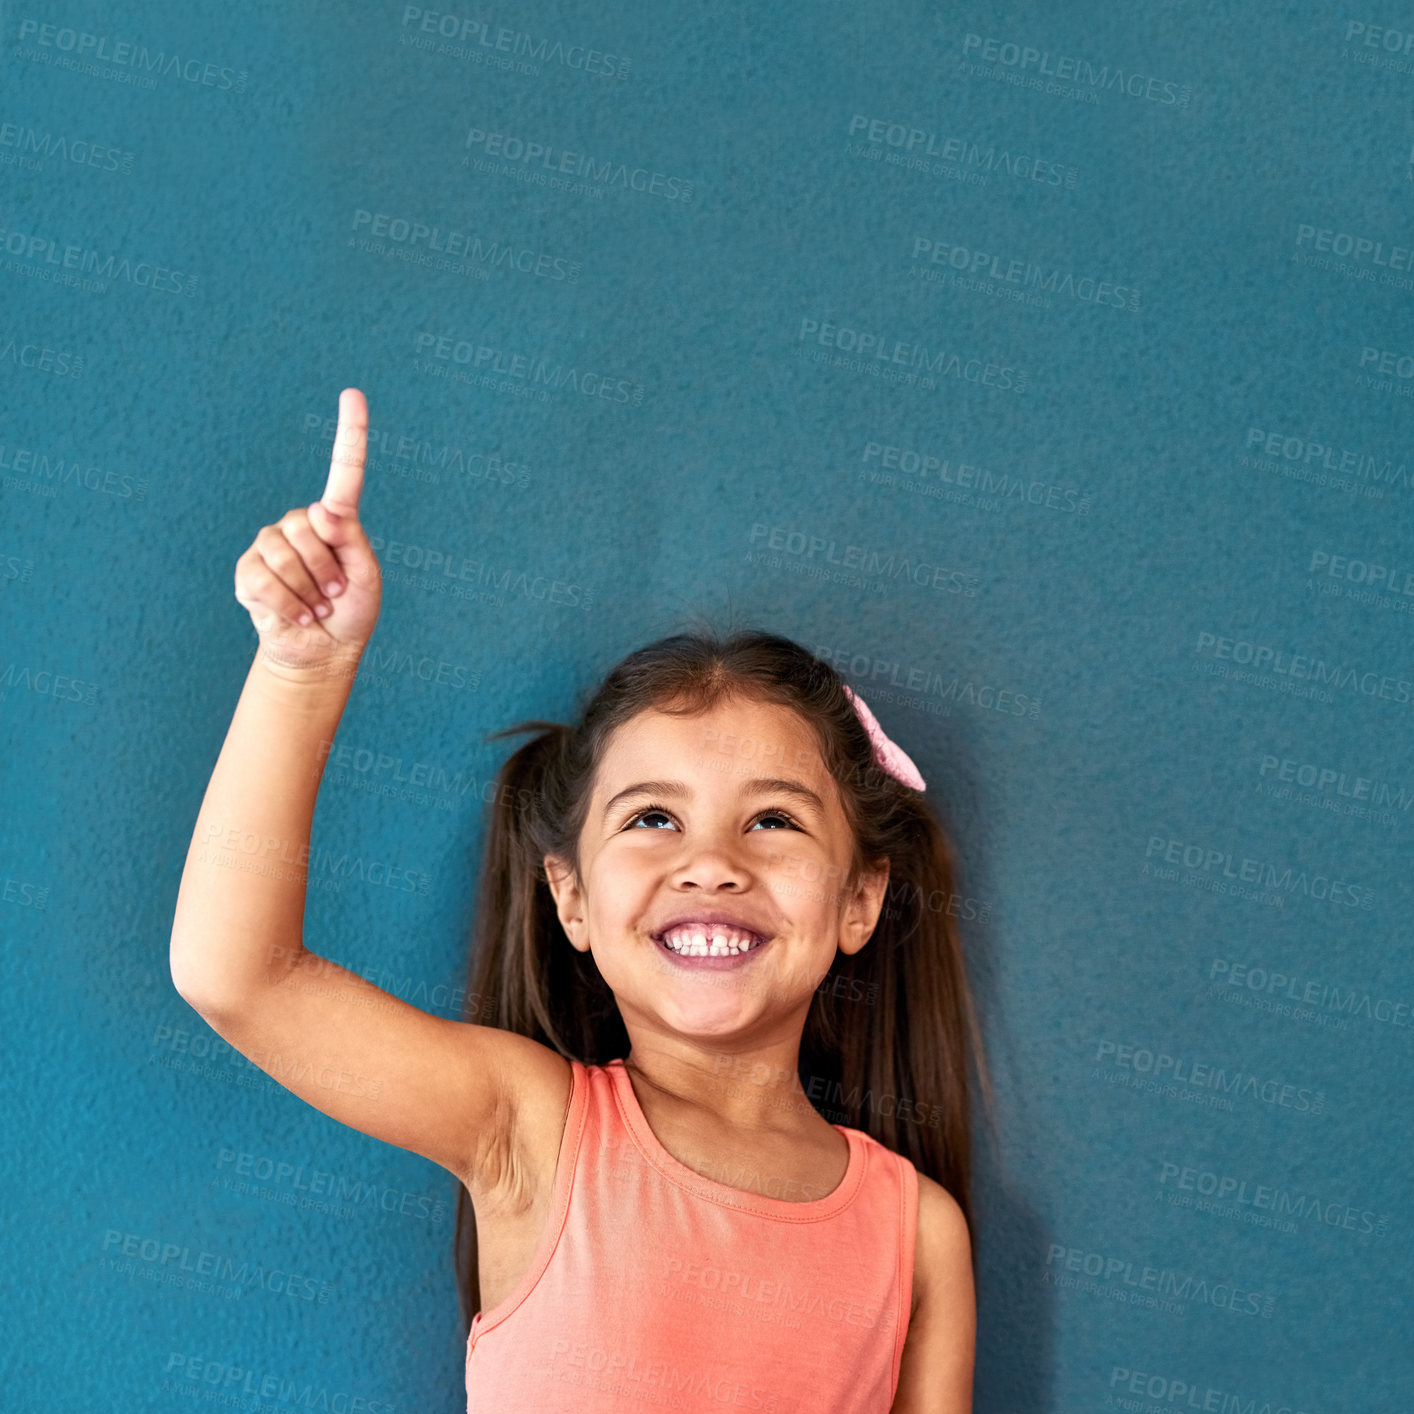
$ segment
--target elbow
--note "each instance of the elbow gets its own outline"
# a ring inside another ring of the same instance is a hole
[[[202,976],[199,969],[193,967],[190,961],[174,947],[169,957],[169,971],[172,984],[178,996],[200,1014],[205,1015],[212,1010],[216,992],[209,977]]]
[[[177,993],[186,1003],[203,1016],[230,1006],[229,991],[212,959],[195,943],[173,932],[169,950],[169,972],[172,984]]]
[[[210,937],[193,940],[174,932],[169,952],[169,971],[173,986],[184,1001],[204,1017],[227,1016],[258,1004],[258,998],[285,977],[304,952],[302,945],[282,943],[273,944],[258,957],[225,957]]]
[[[213,984],[210,979],[193,978],[179,973],[174,969],[172,975],[174,988],[183,1001],[205,1021],[218,1030],[220,1023],[227,1022],[242,1012],[241,998],[229,988]]]

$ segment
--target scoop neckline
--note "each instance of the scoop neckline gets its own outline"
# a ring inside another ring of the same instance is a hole
[[[850,1147],[847,1168],[839,1184],[830,1193],[818,1199],[795,1201],[772,1197],[727,1185],[698,1173],[672,1155],[652,1131],[636,1095],[624,1059],[618,1057],[602,1068],[611,1076],[620,1111],[634,1140],[646,1159],[666,1177],[684,1189],[722,1205],[785,1220],[807,1222],[827,1218],[839,1212],[855,1198],[862,1184],[867,1156],[862,1134],[847,1126],[832,1124],[846,1139]]]

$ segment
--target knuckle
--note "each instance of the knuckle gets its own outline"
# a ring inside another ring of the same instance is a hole
[[[279,540],[273,541],[263,552],[265,559],[271,563],[287,570],[293,560],[298,560],[298,555],[282,536]]]

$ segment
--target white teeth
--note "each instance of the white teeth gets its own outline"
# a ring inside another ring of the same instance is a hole
[[[731,956],[749,950],[758,944],[752,937],[736,930],[720,926],[688,925],[672,929],[663,935],[664,945],[683,956]]]

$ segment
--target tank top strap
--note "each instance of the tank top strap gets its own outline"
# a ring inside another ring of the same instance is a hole
[[[881,1149],[892,1159],[897,1173],[897,1204],[899,1216],[898,1283],[896,1298],[901,1318],[897,1323],[892,1369],[892,1385],[896,1389],[911,1311],[915,1266],[919,1192],[918,1171],[910,1159],[881,1145]]]
[[[499,1325],[517,1309],[537,1285],[564,1237],[576,1177],[586,1162],[592,1161],[596,1124],[602,1115],[602,1102],[596,1106],[586,1066],[572,1058],[568,1058],[571,1069],[569,1094],[546,1227],[528,1269],[512,1291],[492,1308],[478,1312],[473,1318],[468,1335],[468,1352],[489,1329]]]

